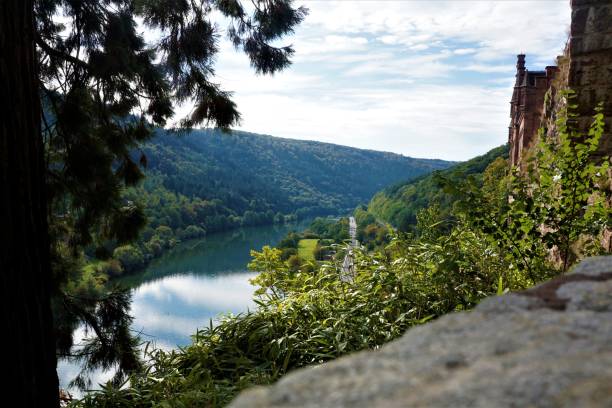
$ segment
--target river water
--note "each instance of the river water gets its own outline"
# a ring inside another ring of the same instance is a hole
[[[252,296],[254,287],[248,282],[255,274],[247,269],[251,249],[259,250],[265,245],[275,245],[291,230],[303,230],[309,222],[305,221],[295,224],[253,227],[213,234],[203,239],[190,241],[181,244],[153,262],[143,271],[123,278],[118,281],[132,289],[132,303],[130,313],[134,318],[132,329],[140,333],[142,340],[149,341],[159,348],[169,349],[188,344],[191,336],[200,327],[207,326],[221,314],[243,312],[254,307]],[[78,373],[79,366],[62,360],[58,365],[59,385],[65,388],[70,380]],[[92,375],[92,384],[97,384],[111,377],[111,373],[97,372]],[[82,330],[75,333],[75,344],[83,335]]]

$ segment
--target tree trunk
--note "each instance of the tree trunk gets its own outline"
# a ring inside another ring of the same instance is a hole
[[[41,120],[36,51],[34,41],[33,0],[2,0],[0,7],[0,99],[6,107],[0,110],[0,288],[3,339],[5,344],[3,368],[7,376],[3,381],[4,399],[10,395],[18,399],[18,406],[46,407],[59,406],[54,336],[50,300],[52,278],[50,264],[45,185],[45,168],[40,124]]]

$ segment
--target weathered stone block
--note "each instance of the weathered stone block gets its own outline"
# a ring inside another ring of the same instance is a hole
[[[577,9],[573,11],[571,21],[571,32],[577,35],[584,32],[586,28],[589,15],[589,8],[580,8],[582,9]]]

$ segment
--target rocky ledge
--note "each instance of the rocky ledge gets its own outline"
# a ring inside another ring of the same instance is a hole
[[[324,364],[295,371],[271,386],[254,388],[243,392],[230,406],[234,408],[251,407],[569,407],[612,407],[612,256],[590,258],[579,264],[572,272],[524,292],[486,299],[472,311],[447,315],[431,323],[410,329],[403,337],[375,351],[364,351]]]

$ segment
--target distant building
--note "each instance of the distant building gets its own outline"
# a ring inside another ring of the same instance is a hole
[[[521,54],[517,56],[517,70],[515,84],[511,104],[511,120],[509,129],[510,160],[512,165],[516,165],[520,163],[522,157],[523,151],[530,148],[536,137],[540,125],[544,103],[545,95],[549,88],[558,70],[557,66],[547,66],[544,71],[530,71],[525,68],[525,55]]]

